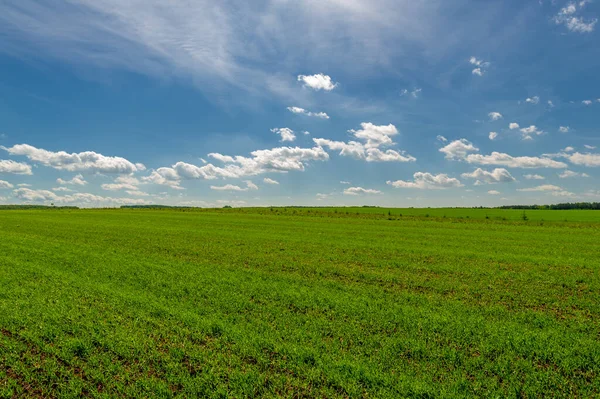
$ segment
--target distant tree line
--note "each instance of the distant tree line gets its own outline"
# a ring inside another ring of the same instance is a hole
[[[600,210],[600,203],[596,202],[580,202],[576,203],[565,203],[550,205],[516,205],[502,206],[498,209],[508,209],[531,210],[573,210],[577,209],[582,210]]]
[[[59,207],[55,206],[35,205],[0,205],[0,210],[24,210],[47,209],[79,209],[78,207],[74,206],[63,206]]]

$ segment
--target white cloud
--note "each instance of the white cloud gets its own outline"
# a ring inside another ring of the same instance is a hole
[[[55,169],[71,171],[71,172],[84,171],[102,173],[129,174],[139,171],[146,170],[143,164],[135,164],[123,158],[106,156],[90,151],[70,154],[64,151],[54,152],[41,149],[25,144],[21,144],[8,148],[3,148],[12,155],[18,155],[25,156],[30,160]]]
[[[581,102],[585,105],[588,106],[592,104],[592,101],[590,100],[585,100]]]
[[[527,103],[528,103],[536,105],[539,103],[540,99],[538,96],[534,96],[530,98],[528,98],[524,101]]]
[[[243,191],[258,190],[258,186],[255,184],[250,180],[246,180],[245,183],[246,183],[246,187],[234,186],[236,185],[231,184],[227,184],[223,186],[210,186],[211,191],[212,190],[221,191]]]
[[[520,128],[519,124],[514,122],[509,124],[509,129],[511,130],[515,130]]]
[[[310,75],[309,76],[303,75],[299,75],[297,80],[303,82],[305,87],[308,87],[318,91],[318,90],[322,90],[329,91],[333,90],[338,84],[333,82],[330,76],[319,73],[320,74]]]
[[[354,141],[344,142],[318,138],[312,140],[320,147],[327,147],[332,150],[340,150],[340,155],[345,156],[350,156],[357,159],[362,159],[368,162],[412,162],[417,160],[403,151],[396,151],[390,149],[383,151],[378,148],[393,145],[395,145],[391,137],[397,135],[398,131],[394,125],[383,125],[379,126],[371,123],[361,123],[361,129],[357,130],[348,130],[352,135],[363,142]]]
[[[493,141],[494,140],[498,137],[498,133],[496,132],[490,132],[489,135],[489,139]]]
[[[591,150],[593,150],[597,148],[596,146],[586,145],[584,145],[585,148]]]
[[[361,187],[351,187],[344,190],[344,195],[350,195],[371,194],[381,194],[382,192],[378,190],[370,189],[365,189]]]
[[[514,157],[508,154],[496,152],[492,152],[490,155],[470,154],[465,159],[468,163],[484,165],[493,165],[517,168],[565,168],[568,166],[565,163],[556,161],[549,158],[532,157],[526,156]]]
[[[569,31],[581,33],[589,33],[593,31],[598,19],[593,19],[586,21],[582,18],[574,15],[589,2],[587,0],[583,0],[578,3],[579,8],[578,10],[577,4],[572,2],[562,8],[554,18],[555,23],[558,25],[564,25]]]
[[[181,180],[211,180],[219,178],[238,178],[246,176],[252,176],[272,172],[304,171],[307,161],[325,161],[329,159],[329,155],[320,147],[309,148],[289,147],[279,147],[266,150],[258,150],[251,152],[251,157],[237,156],[233,157],[215,153],[208,154],[208,156],[226,164],[223,168],[209,163],[200,167],[184,162],[178,162],[171,167],[163,167],[156,170],[149,176],[142,178],[143,181],[158,184],[165,185],[181,190],[180,184]]]
[[[213,190],[222,191],[248,191],[248,188],[243,188],[239,186],[230,184],[227,184],[223,186],[211,186],[209,187]]]
[[[101,188],[105,190],[110,191],[128,190],[134,192],[139,191],[138,186],[141,183],[138,179],[132,176],[118,176],[114,181],[114,183],[108,184],[102,184]]]
[[[563,154],[563,157],[567,159],[572,163],[576,165],[581,165],[591,167],[596,167],[600,166],[600,154],[594,154],[590,153],[584,154],[577,152],[571,154]]]
[[[570,131],[570,127],[566,126],[560,126],[559,128],[559,132],[562,133],[568,133]]]
[[[539,186],[530,188],[517,189],[517,191],[526,192],[537,192],[556,191],[560,191],[564,190],[560,187],[553,185],[543,185]]]
[[[347,185],[351,185],[351,182],[347,181],[340,181],[340,184]]]
[[[459,180],[455,178],[451,178],[446,174],[433,175],[429,173],[418,172],[413,175],[415,181],[405,181],[401,180],[393,181],[387,181],[387,184],[397,188],[434,189],[443,189],[463,186]]]
[[[391,138],[399,133],[396,127],[392,124],[379,126],[371,123],[361,123],[361,129],[357,130],[349,130],[356,138],[366,140],[365,148],[376,148],[383,145],[390,145],[394,144]]]
[[[57,188],[52,188],[52,191],[57,192],[73,192],[75,191],[66,187],[55,187]]]
[[[476,56],[472,56],[469,60],[470,64],[471,64],[477,67],[471,71],[473,75],[481,76],[485,73],[487,69],[491,64],[475,57]]]
[[[567,147],[566,147],[560,151],[567,152],[572,152],[576,150],[573,147],[569,146]]]
[[[439,141],[443,142],[447,142],[449,140],[446,137],[439,135],[435,138]]]
[[[21,183],[16,185],[19,187],[30,187],[33,185],[25,183]]]
[[[385,151],[382,151],[376,148],[370,148],[366,150],[367,157],[366,155],[366,162],[413,162],[417,159],[409,155],[404,153],[389,149]]]
[[[469,152],[477,152],[480,150],[471,143],[465,139],[462,139],[453,141],[444,147],[438,150],[445,154],[445,159],[464,159]]]
[[[0,160],[0,173],[8,173],[26,175],[32,175],[32,171],[31,166],[25,163],[21,163],[10,160]]]
[[[273,128],[275,129],[271,129],[271,132],[278,134],[281,138],[281,142],[289,141],[291,142],[295,140],[296,138],[295,134],[294,134],[293,130],[292,130],[288,128]]]
[[[582,177],[588,177],[590,176],[584,173],[579,173],[569,170],[565,170],[563,173],[559,174],[559,178],[563,179],[567,178]]]
[[[58,184],[63,185],[78,185],[82,186],[88,184],[88,183],[81,174],[78,174],[70,180],[65,180],[61,178],[59,178],[56,180]]]
[[[554,108],[555,105],[554,104],[551,100],[548,100],[547,103],[550,108]]]
[[[501,168],[497,168],[490,172],[484,170],[478,167],[474,172],[470,173],[464,173],[461,175],[463,178],[476,179],[477,181],[484,182],[490,184],[499,183],[514,182],[516,179],[505,169]]]
[[[493,195],[500,195],[501,193],[499,191],[495,190],[492,190],[488,191],[488,194]]]
[[[542,180],[546,179],[542,176],[537,174],[528,174],[524,175],[524,178],[530,180]]]
[[[126,190],[126,193],[133,196],[143,197],[147,197],[151,195],[147,193],[139,190]]]
[[[418,97],[422,91],[422,89],[420,88],[418,88],[416,89],[411,92],[411,96],[414,98],[418,98]]]
[[[324,200],[332,196],[331,195],[331,194],[318,193],[317,192],[316,197],[318,201]]]
[[[130,205],[136,205],[149,204],[149,202],[144,200],[127,198],[120,198],[104,197],[87,193],[77,193],[68,195],[60,196],[51,191],[45,190],[34,190],[26,188],[20,188],[13,191],[13,195],[17,198],[29,202],[50,202],[62,204],[86,205],[105,206]]]
[[[315,117],[323,119],[329,119],[329,117],[327,113],[323,112],[311,112],[299,107],[287,107],[288,110],[293,113],[298,114],[302,114],[308,116]]]
[[[15,187],[10,183],[6,181],[0,180],[0,189],[11,189]]]
[[[571,18],[567,18],[566,23],[567,28],[571,31],[575,32],[586,33],[592,32],[597,22],[597,19],[590,20],[586,22],[582,18],[572,17]]]
[[[544,132],[538,129],[535,125],[531,125],[530,127],[525,128],[521,128],[520,130],[522,134],[522,138],[525,140],[530,140],[532,139],[532,135],[540,135],[544,134]]]
[[[250,180],[246,180],[245,182],[247,186],[248,190],[257,190],[260,188]]]
[[[506,153],[493,152],[489,155],[473,154],[468,154],[471,152],[479,152],[478,148],[474,147],[472,143],[465,139],[460,139],[452,142],[445,147],[441,148],[439,151],[445,153],[447,159],[456,160],[462,160],[472,164],[489,165],[493,165],[518,168],[566,168],[567,164],[548,158],[530,157],[526,156],[518,157],[514,157]]]
[[[503,118],[503,115],[498,112],[490,112],[488,115],[490,119],[490,120],[495,121],[499,120],[499,119]]]
[[[279,182],[273,179],[265,177],[263,180],[264,183],[272,185],[279,185]]]

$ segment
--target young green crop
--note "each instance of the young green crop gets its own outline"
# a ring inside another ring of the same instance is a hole
[[[0,397],[444,397],[594,397],[600,395],[599,291],[598,226],[580,213],[566,224],[556,212],[587,212],[583,211],[526,211],[528,221],[521,219],[523,211],[489,210],[420,210],[365,208],[261,208],[213,210],[36,210],[0,212]],[[544,223],[535,212],[544,212]]]

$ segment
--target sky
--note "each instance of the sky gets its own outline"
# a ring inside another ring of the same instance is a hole
[[[373,205],[400,207],[485,206],[600,201],[600,0],[415,1],[411,0],[178,0],[5,0],[0,3],[0,204],[73,205],[83,207],[111,207],[140,204],[195,206]]]

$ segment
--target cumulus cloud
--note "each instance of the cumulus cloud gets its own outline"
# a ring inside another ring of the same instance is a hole
[[[54,152],[41,149],[25,144],[21,144],[8,148],[3,148],[12,155],[18,155],[27,157],[30,160],[55,169],[76,172],[81,172],[85,171],[92,172],[112,174],[130,174],[139,171],[145,170],[145,165],[137,163],[135,164],[126,159],[119,157],[106,156],[90,151],[70,154],[64,151]]]
[[[474,147],[472,143],[465,139],[460,139],[452,142],[438,151],[445,153],[447,159],[456,160],[461,160],[471,164],[503,166],[517,168],[567,168],[566,164],[547,157],[530,157],[526,156],[518,157],[514,157],[506,153],[493,152],[489,155],[473,154],[470,152],[479,152],[478,148]]]
[[[570,131],[570,127],[566,126],[560,126],[559,128],[559,132],[562,133],[568,133]]]
[[[570,32],[585,33],[589,33],[593,31],[598,19],[590,19],[586,20],[581,17],[576,15],[587,3],[587,1],[583,0],[578,3],[571,2],[566,6],[562,8],[554,18],[554,22],[558,25],[564,25]]]
[[[588,106],[592,104],[592,101],[590,100],[583,100],[582,103],[583,104],[587,106]]]
[[[488,194],[493,195],[500,195],[501,193],[499,191],[495,190],[492,190],[488,191]]]
[[[323,112],[311,112],[299,107],[287,107],[287,109],[291,112],[295,114],[300,114],[308,116],[315,117],[323,119],[329,119],[329,117],[327,113]]]
[[[330,76],[321,73],[313,75],[299,75],[297,79],[305,84],[303,85],[317,91],[321,90],[330,91],[337,87],[338,83],[333,83],[333,82]]]
[[[573,147],[569,146],[567,147],[566,147],[560,151],[567,152],[572,152],[576,150]]]
[[[597,148],[596,146],[586,145],[584,145],[585,148],[591,150],[593,150]]]
[[[453,141],[444,147],[438,150],[445,154],[445,159],[464,159],[469,152],[477,152],[480,150],[467,140],[465,139],[462,139]]]
[[[492,165],[516,168],[565,168],[568,166],[565,163],[556,161],[549,158],[533,157],[526,156],[514,157],[508,154],[496,152],[492,152],[490,155],[472,154],[468,155],[465,160],[469,163],[484,165]]]
[[[246,187],[241,187],[236,185],[228,184],[227,184],[223,186],[211,186],[209,187],[213,190],[222,191],[238,191],[243,192],[251,190],[258,190],[258,187],[250,181],[248,181]]]
[[[514,122],[509,124],[509,129],[511,130],[515,130],[520,128],[519,124]]]
[[[272,185],[279,185],[279,182],[273,179],[269,178],[264,178],[263,181],[264,183]]]
[[[540,99],[538,96],[535,96],[528,98],[524,101],[527,103],[534,104],[532,105],[537,105],[539,103]]]
[[[13,191],[13,195],[17,198],[29,202],[49,202],[65,204],[105,206],[130,205],[140,205],[149,204],[149,202],[144,200],[127,198],[120,198],[104,197],[88,193],[77,193],[68,195],[60,196],[51,191],[45,190],[34,190],[27,188],[20,188]]]
[[[565,171],[557,176],[562,179],[568,178],[583,177],[588,177],[590,176],[584,173],[579,173],[569,170],[565,170]]]
[[[26,175],[32,175],[32,171],[31,166],[25,163],[21,163],[10,160],[0,160],[0,173],[8,173]]]
[[[463,178],[474,179],[478,181],[483,182],[490,184],[501,183],[513,182],[516,180],[506,169],[502,168],[496,168],[491,172],[478,168],[474,172],[470,173],[464,173],[461,175]]]
[[[10,183],[6,181],[0,180],[0,189],[12,189],[14,186]]]
[[[498,133],[496,132],[490,132],[488,138],[489,136],[489,139],[493,141],[494,140],[498,137]]]
[[[275,129],[271,129],[271,132],[278,134],[281,138],[281,142],[289,141],[291,142],[295,140],[296,138],[295,134],[294,134],[293,130],[292,130],[288,128],[273,128]]]
[[[544,132],[538,129],[535,125],[531,125],[530,127],[525,128],[521,128],[520,131],[521,131],[523,140],[530,140],[533,138],[532,135],[540,135],[544,134]]]
[[[129,190],[135,192],[139,191],[138,188],[140,181],[136,178],[132,176],[118,176],[114,181],[114,183],[106,184],[101,185],[102,189],[109,191]]]
[[[371,189],[367,189],[360,187],[351,187],[344,190],[344,195],[350,195],[371,194],[381,194],[382,192],[378,190]]]
[[[490,112],[488,115],[491,121],[496,121],[503,118],[503,115],[498,112]]]
[[[535,187],[529,188],[517,189],[517,191],[526,192],[539,192],[556,191],[560,191],[564,190],[560,187],[553,185],[548,185],[542,185]]]
[[[429,173],[418,172],[413,175],[414,181],[405,181],[401,180],[393,181],[387,181],[387,184],[397,188],[433,189],[444,189],[463,186],[459,180],[455,178],[451,178],[446,174],[433,175]]]
[[[525,177],[524,178],[528,180],[543,180],[546,178],[538,174],[527,174],[523,176]]]
[[[471,64],[477,68],[472,69],[472,74],[475,75],[479,76],[483,76],[487,70],[487,68],[492,64],[489,62],[487,62],[477,58],[475,56],[471,56],[469,60],[470,64]]]
[[[581,165],[591,167],[596,167],[600,166],[600,154],[596,154],[588,153],[584,154],[577,152],[570,154],[562,154],[563,157],[567,159],[572,163],[576,165]]]
[[[443,142],[447,142],[448,140],[447,138],[441,135],[439,135],[435,138],[439,141]]]
[[[251,157],[237,156],[233,157],[217,153],[210,153],[208,156],[226,164],[223,168],[210,163],[200,167],[189,163],[179,162],[170,167],[164,167],[154,170],[150,175],[141,179],[145,182],[164,185],[177,189],[182,189],[180,185],[182,180],[213,180],[219,178],[237,178],[275,172],[304,171],[307,163],[311,161],[325,161],[329,159],[329,155],[320,147],[309,148],[289,147],[280,147],[266,150],[258,150],[251,152]]]
[[[56,182],[61,185],[78,185],[83,186],[87,184],[89,184],[88,183],[81,174],[79,174],[69,180],[65,180],[61,178],[57,178]]]
[[[349,156],[358,159],[366,160],[368,162],[411,162],[417,159],[407,154],[403,151],[398,151],[390,149],[384,151],[379,148],[394,145],[392,137],[399,133],[396,127],[392,124],[379,126],[371,123],[361,123],[361,129],[357,130],[348,130],[352,135],[361,142],[355,141],[343,142],[320,138],[312,139],[320,147],[326,147],[332,150],[339,150],[341,156]]]

